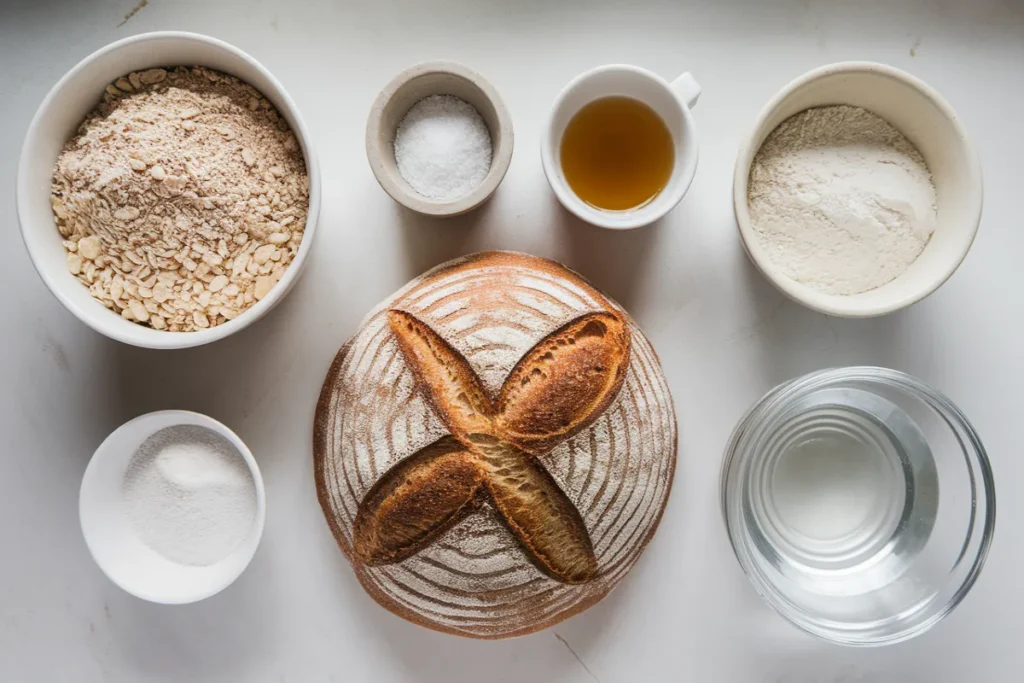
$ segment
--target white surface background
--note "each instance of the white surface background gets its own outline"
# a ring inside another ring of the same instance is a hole
[[[1021,167],[1024,156],[1024,2],[986,0],[816,2],[580,0],[153,1],[119,28],[135,0],[75,1],[0,2],[0,187],[7,188],[0,216],[6,248],[0,279],[0,454],[0,681],[267,681],[625,682],[644,681],[865,683],[869,681],[1022,681],[1024,607],[1019,565],[1024,556],[1019,427],[1022,415]],[[675,488],[659,533],[626,582],[602,604],[552,630],[508,642],[478,642],[432,633],[391,616],[365,596],[335,545],[314,498],[310,443],[313,406],[330,359],[368,309],[420,271],[450,257],[489,248],[517,249],[562,260],[591,278],[632,312],[660,352],[677,404],[682,432]],[[242,47],[276,74],[302,109],[319,149],[325,194],[317,243],[307,274],[283,304],[259,324],[214,346],[181,352],[149,352],[106,341],[64,311],[36,276],[19,239],[13,199],[17,156],[29,119],[49,87],[82,56],[122,36],[161,28],[204,32]],[[998,484],[999,520],[989,563],[966,603],[933,631],[911,642],[882,649],[852,650],[820,643],[789,626],[760,602],[731,555],[716,505],[720,455],[733,424],[749,404],[777,382],[826,365],[883,364],[913,373],[947,392],[973,420],[991,453]],[[788,80],[817,65],[845,59],[874,59],[909,70],[945,94],[975,136],[985,171],[986,207],[979,238],[961,269],[937,294],[909,310],[869,322],[830,319],[786,301],[753,270],[741,252],[730,208],[731,171],[737,144],[762,105]],[[172,407],[203,411],[235,428],[258,458],[267,484],[268,516],[264,541],[248,571],[227,591],[196,606],[162,607],[131,598],[108,582],[88,556],[77,521],[77,487],[91,452],[111,430],[138,413]],[[614,61],[632,62],[671,77],[690,69],[706,90],[696,111],[702,158],[694,186],[679,208],[651,229],[615,234],[580,224],[557,206],[542,176],[537,144],[548,107],[563,84],[583,69]],[[453,58],[484,72],[503,95],[513,115],[517,145],[510,171],[494,202],[468,217],[441,224],[402,213],[376,184],[364,158],[364,116],[379,88],[410,62]]]

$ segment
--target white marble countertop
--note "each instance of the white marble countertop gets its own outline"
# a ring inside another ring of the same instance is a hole
[[[0,278],[1,409],[0,414],[0,682],[244,681],[248,682],[383,681],[626,683],[644,681],[865,683],[869,681],[1022,681],[1024,510],[1012,487],[1024,477],[1018,436],[1024,379],[1020,160],[1024,160],[1024,4],[1016,0],[866,0],[859,2],[720,0],[377,0],[373,2],[313,0],[153,0],[120,26],[136,0],[8,0],[0,5],[1,184],[8,199],[0,210],[9,258]],[[516,249],[562,260],[591,278],[632,312],[660,353],[677,405],[682,431],[675,487],[659,533],[628,579],[605,602],[549,631],[506,642],[476,642],[429,632],[388,614],[364,594],[335,545],[315,500],[310,447],[313,405],[331,357],[369,308],[416,274],[449,257],[490,248]],[[180,352],[142,351],[101,338],[68,314],[38,280],[20,240],[13,199],[17,156],[30,117],[50,86],[82,56],[119,37],[163,28],[209,33],[247,50],[276,74],[301,108],[315,139],[323,172],[324,198],[316,249],[304,278],[281,306],[254,327],[212,346]],[[972,419],[991,453],[999,494],[999,521],[988,564],[968,600],[938,627],[911,642],[880,649],[846,649],[819,642],[788,625],[759,600],[733,558],[719,517],[717,479],[721,453],[734,422],[751,403],[777,382],[823,366],[877,363],[910,372],[948,393]],[[847,59],[873,59],[909,70],[944,93],[975,137],[985,172],[986,206],[979,237],[961,269],[937,294],[906,311],[866,322],[831,319],[788,302],[759,276],[741,252],[731,210],[731,175],[736,147],[762,105],[788,80],[817,65]],[[112,429],[136,414],[160,408],[191,408],[223,420],[252,447],[267,481],[268,515],[264,541],[248,571],[224,593],[197,605],[164,608],[129,597],[107,580],[89,558],[77,521],[78,485],[91,452]],[[543,178],[537,146],[548,107],[563,84],[584,69],[606,62],[632,62],[671,77],[690,69],[705,89],[695,113],[702,151],[697,178],[681,206],[653,228],[620,234],[582,225],[559,208]],[[364,118],[379,88],[406,65],[433,58],[453,58],[484,72],[504,96],[515,120],[516,148],[510,171],[494,200],[477,213],[442,224],[402,213],[377,185],[363,155]]]

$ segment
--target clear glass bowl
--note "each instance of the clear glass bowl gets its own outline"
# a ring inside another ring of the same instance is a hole
[[[963,599],[980,573],[994,532],[995,494],[991,467],[981,441],[964,415],[943,395],[906,374],[882,368],[854,367],[815,372],[774,388],[749,410],[735,429],[724,457],[721,498],[727,532],[739,563],[762,597],[779,613],[800,628],[824,639],[845,645],[878,645],[898,642],[920,634],[941,620]]]

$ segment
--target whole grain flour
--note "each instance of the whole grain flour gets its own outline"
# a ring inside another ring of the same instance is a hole
[[[215,326],[233,318],[269,293],[298,251],[308,210],[308,177],[299,143],[274,107],[253,87],[233,77],[207,69],[178,67],[132,73],[108,85],[102,101],[83,123],[57,160],[50,199],[67,252],[68,267],[98,300],[127,319],[163,330],[190,331]]]

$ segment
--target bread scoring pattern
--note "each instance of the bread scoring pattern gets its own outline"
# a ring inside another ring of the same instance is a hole
[[[626,314],[572,272],[550,261],[502,252],[477,255],[441,266],[410,284],[369,315],[359,332],[339,353],[325,383],[316,415],[314,447],[318,495],[332,530],[367,591],[387,609],[424,626],[465,635],[494,638],[530,632],[558,622],[600,600],[631,567],[655,530],[669,492],[675,461],[676,431],[671,399],[654,352]],[[570,346],[569,337],[581,344],[580,363],[565,361],[557,350]]]
[[[590,539],[579,513],[536,458],[589,425],[619,392],[628,362],[629,336],[623,320],[614,312],[587,313],[544,338],[520,360],[503,385],[497,402],[491,400],[468,362],[428,326],[406,311],[388,311],[389,325],[407,365],[425,389],[430,405],[452,433],[397,464],[381,477],[360,504],[354,525],[354,554],[367,565],[394,563],[418,552],[486,499],[538,569],[564,583],[581,583],[592,579],[598,570]]]

